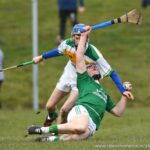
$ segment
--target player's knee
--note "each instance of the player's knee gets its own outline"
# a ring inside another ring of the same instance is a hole
[[[82,125],[75,125],[73,131],[74,133],[78,134],[82,134],[86,132],[87,128],[87,127],[81,124]]]
[[[46,105],[46,109],[49,111],[50,111],[56,108],[55,107],[52,103],[51,103],[47,103]]]
[[[60,110],[60,115],[62,116],[66,116],[68,114],[68,110],[64,107],[63,106]]]
[[[74,134],[72,135],[70,140],[80,140],[80,134]]]

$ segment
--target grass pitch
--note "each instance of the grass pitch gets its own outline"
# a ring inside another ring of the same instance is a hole
[[[134,109],[129,108],[122,117],[118,118],[114,117],[110,114],[106,113],[100,128],[92,138],[86,141],[77,141],[67,142],[41,143],[37,143],[33,140],[38,136],[34,135],[25,137],[27,127],[32,124],[41,125],[45,117],[45,111],[43,110],[40,114],[36,114],[32,111],[28,110],[10,111],[6,110],[4,111],[0,111],[0,150],[27,150],[31,149],[42,150],[40,149],[47,150],[58,150],[56,149],[63,150],[80,150],[78,149],[87,150],[109,149],[113,150],[118,149],[130,149],[128,148],[137,149],[146,149],[150,148],[150,133],[149,129],[150,123],[150,118],[149,116],[150,112],[150,108],[132,108]]]

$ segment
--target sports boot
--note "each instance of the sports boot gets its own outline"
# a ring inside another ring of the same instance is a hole
[[[42,132],[41,127],[37,126],[32,126],[28,128],[28,134],[42,134]]]
[[[53,122],[58,116],[59,115],[55,112],[49,113],[49,114],[48,118],[47,116],[44,123],[44,127],[51,126]]]

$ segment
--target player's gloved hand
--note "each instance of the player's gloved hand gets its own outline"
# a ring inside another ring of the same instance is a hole
[[[38,56],[37,56],[33,58],[33,62],[36,64],[42,61],[43,60],[42,55]]]
[[[132,88],[132,84],[128,81],[127,81],[123,83],[123,85],[126,90],[123,94],[127,99],[129,99],[133,100],[134,98],[133,94],[131,92]]]
[[[125,81],[123,84],[123,88],[124,86],[125,90],[130,91],[132,90],[132,84],[128,81]]]

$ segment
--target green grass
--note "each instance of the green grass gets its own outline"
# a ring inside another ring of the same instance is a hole
[[[36,135],[25,137],[27,127],[32,124],[41,125],[44,118],[45,118],[45,114],[44,110],[38,115],[33,112],[34,111],[29,110],[25,110],[11,111],[7,110],[3,111],[0,111],[0,125],[1,129],[0,134],[0,149],[3,150],[25,150],[34,149],[39,150],[43,149],[46,150],[51,149],[68,150],[72,149],[75,150],[79,149],[88,150],[100,149],[99,146],[105,146],[105,149],[109,149],[108,146],[112,146],[111,149],[117,149],[112,147],[121,145],[124,146],[138,146],[138,150],[141,145],[150,144],[149,129],[150,116],[149,118],[150,108],[131,108],[126,110],[125,114],[122,117],[118,118],[106,113],[103,121],[100,128],[96,133],[91,139],[87,141],[69,142],[51,143],[41,143],[39,144],[33,141],[37,137]],[[128,149],[128,147],[124,148],[119,147],[118,149]],[[145,147],[140,149],[146,149]]]

